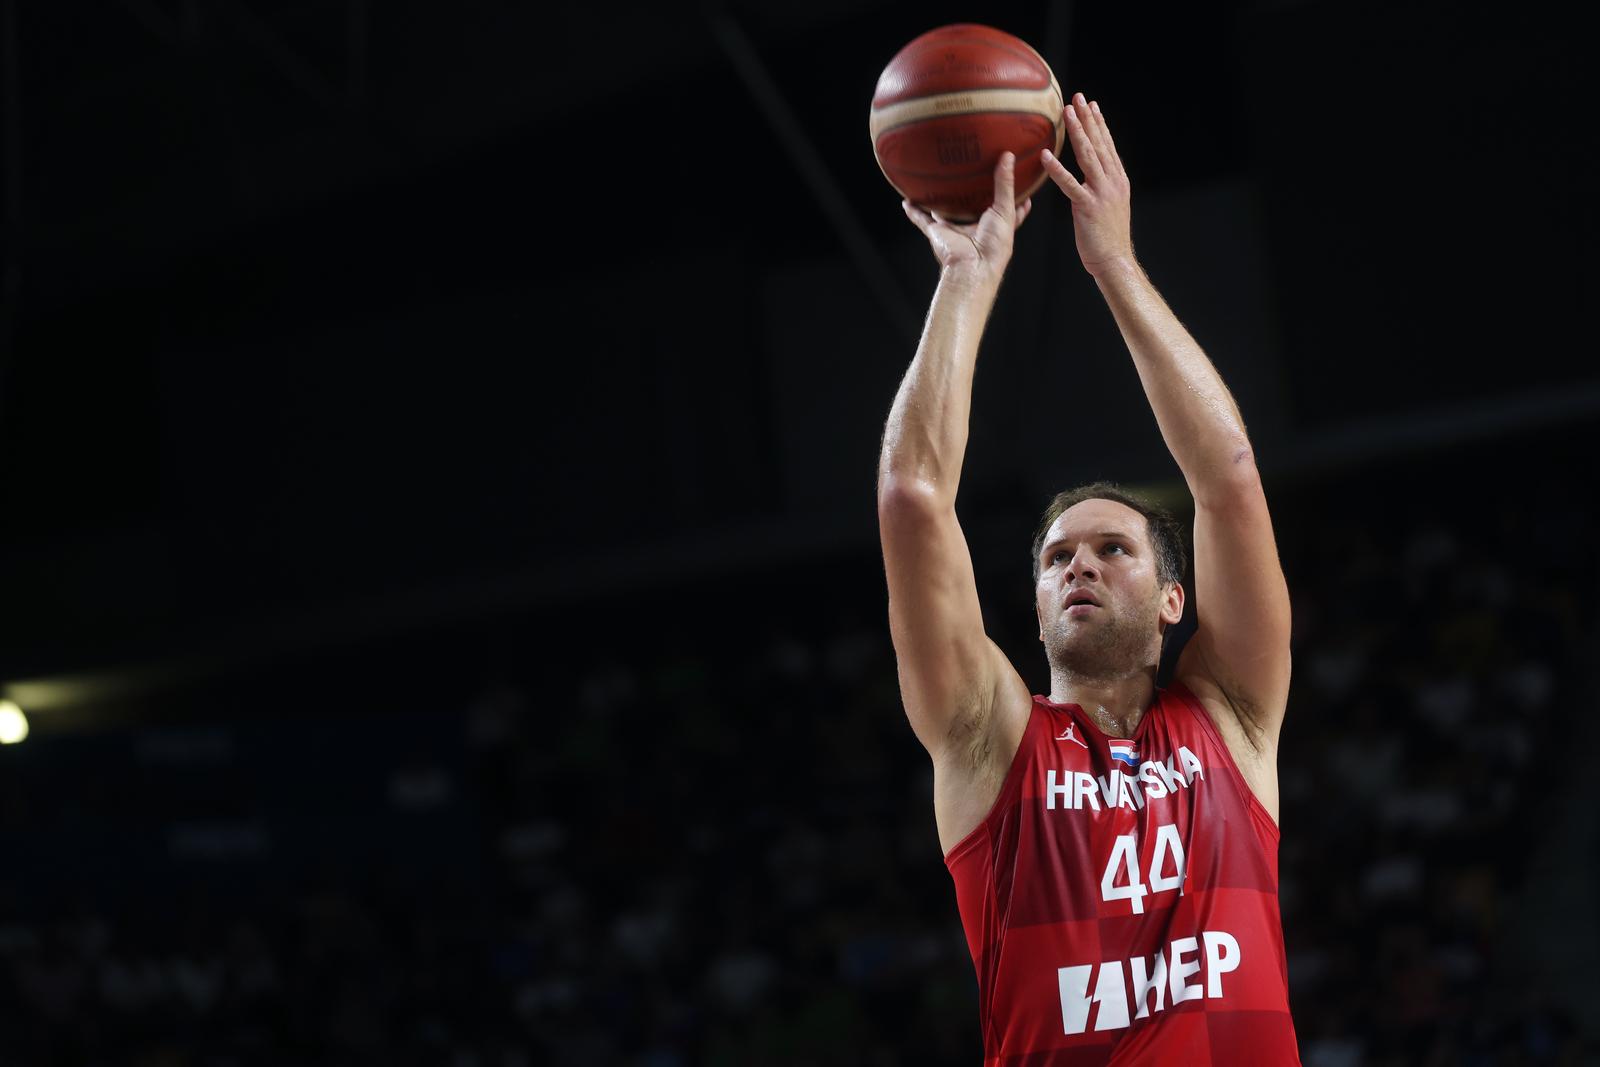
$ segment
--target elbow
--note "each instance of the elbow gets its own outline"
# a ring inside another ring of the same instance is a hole
[[[1264,496],[1262,478],[1249,441],[1241,437],[1230,444],[1226,453],[1212,468],[1200,483],[1191,487],[1191,491],[1197,502],[1212,507],[1221,508],[1244,501],[1252,501]]]
[[[1256,463],[1254,452],[1248,440],[1241,437],[1230,450],[1224,474],[1224,481],[1241,487],[1259,489],[1261,482],[1259,469]]]
[[[889,522],[896,519],[939,514],[953,509],[954,501],[946,496],[934,482],[925,478],[883,470],[878,478],[877,505],[880,523]]]

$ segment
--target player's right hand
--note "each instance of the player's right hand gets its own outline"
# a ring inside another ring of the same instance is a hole
[[[1014,233],[1031,211],[1031,197],[1020,204],[1015,203],[1014,155],[1008,152],[1002,154],[995,168],[995,199],[975,223],[955,223],[905,200],[901,204],[908,217],[928,239],[933,252],[942,269],[974,270],[989,276],[998,283],[1012,255]]]

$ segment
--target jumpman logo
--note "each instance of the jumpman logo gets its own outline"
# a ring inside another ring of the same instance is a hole
[[[1070,740],[1087,749],[1089,746],[1082,740],[1074,734],[1075,723],[1069,723],[1064,732],[1055,738],[1056,741]]]

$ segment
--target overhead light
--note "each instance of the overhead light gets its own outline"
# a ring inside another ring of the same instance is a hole
[[[12,700],[0,700],[0,744],[15,744],[27,739],[29,732],[29,725],[25,712]]]

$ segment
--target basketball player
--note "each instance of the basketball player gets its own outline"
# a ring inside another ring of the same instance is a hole
[[[1274,761],[1290,678],[1290,604],[1257,467],[1241,415],[1213,366],[1140,269],[1130,239],[1130,183],[1099,107],[1078,93],[1063,111],[1081,180],[1046,150],[1045,171],[1070,201],[1077,250],[1121,330],[1161,432],[1195,499],[1194,575],[1197,626],[1164,689],[1156,686],[1164,633],[1183,617],[1185,556],[1180,531],[1167,515],[1103,483],[1060,494],[1050,505],[1032,548],[1038,633],[1051,669],[1051,693],[1035,696],[985,630],[971,562],[955,510],[978,344],[1030,200],[1014,207],[1014,162],[1008,154],[995,171],[995,201],[977,223],[958,226],[907,203],[904,210],[928,240],[942,268],[924,332],[888,418],[880,464],[878,507],[901,692],[911,727],[934,761],[934,816],[977,974],[986,1064],[1297,1065],[1277,892],[1278,788]],[[1072,430],[1074,410],[1100,398],[1066,393],[1041,399],[1039,415],[1058,421],[1063,451],[1095,447]]]

